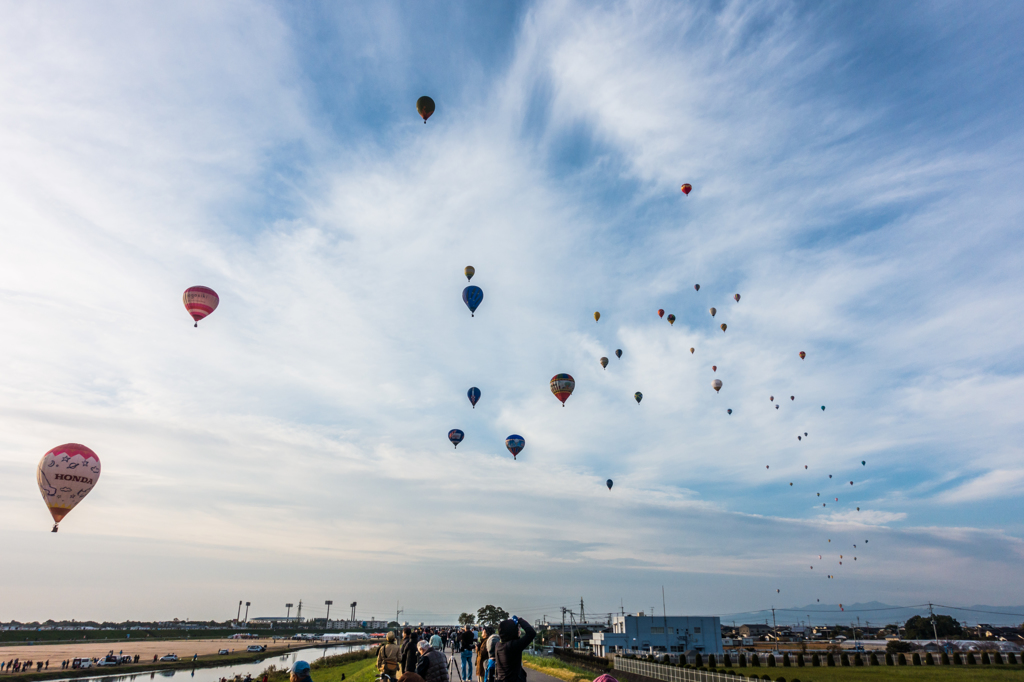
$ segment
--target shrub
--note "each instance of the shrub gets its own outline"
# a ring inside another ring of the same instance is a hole
[[[984,664],[989,664],[992,662],[988,652],[983,652],[982,654],[981,663]]]
[[[927,653],[925,657],[925,662],[929,665],[935,665],[935,660],[932,654],[933,653]]]
[[[715,654],[709,654],[708,659],[708,666],[711,667],[716,667],[716,663],[717,663]]]
[[[832,653],[828,653],[827,655],[826,653],[826,666],[829,667],[835,667],[835,661],[834,657]]]
[[[942,665],[950,665],[950,659],[947,653],[942,651],[940,659]]]
[[[781,676],[776,678],[775,682],[786,682],[786,678]]]
[[[813,653],[811,659],[812,667],[820,667],[820,659],[819,654],[815,653]]]
[[[805,667],[805,663],[804,656],[803,654],[798,654],[796,657],[798,667]]]
[[[912,656],[912,664],[915,666],[919,666],[923,663],[921,663],[921,658],[919,653],[915,652]]]
[[[791,667],[791,663],[789,654],[790,653],[786,652],[783,654],[783,658],[782,661],[783,667]]]
[[[904,653],[899,653],[897,659],[898,665],[903,666],[907,665],[907,662],[906,657]]]
[[[727,671],[727,674],[732,675],[738,675],[731,669]]]
[[[952,659],[952,665],[963,665],[963,660],[959,652],[954,652]]]
[[[876,653],[872,652],[868,658],[868,662],[870,666],[878,666],[879,664],[878,658]]]
[[[973,653],[973,652],[967,654],[967,664],[970,665],[975,665],[976,663],[976,659]]]
[[[894,665],[894,662],[891,654],[887,652],[884,655],[885,666],[890,666]]]
[[[760,656],[757,652],[751,655],[750,663],[754,667],[760,667]]]
[[[859,653],[855,653],[853,660],[853,664],[856,668],[856,666],[860,666],[860,667],[864,666],[864,661]]]
[[[899,640],[893,640],[888,642],[887,641],[886,649],[887,653],[893,654],[898,653],[906,653],[911,651],[912,647],[910,643]]]
[[[776,654],[772,653],[768,655],[767,660],[767,666],[770,667],[776,667],[776,660],[775,655]]]
[[[742,668],[747,666],[747,656],[743,653],[739,653],[737,665]]]
[[[1013,664],[1017,664],[1017,658],[1015,653],[1011,652],[1010,651],[1007,655],[1007,657],[1008,663]]]
[[[850,667],[850,662],[848,653],[841,653],[840,656],[840,662],[842,667]]]
[[[702,655],[698,652],[696,653],[695,654],[695,660],[694,662],[696,666],[700,666],[703,664]]]
[[[993,654],[993,659],[994,663],[1001,664],[1004,662],[1002,657],[1000,653],[998,652],[997,652]]]

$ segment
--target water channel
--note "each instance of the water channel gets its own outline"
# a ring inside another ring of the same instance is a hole
[[[177,682],[218,682],[223,678],[231,680],[237,676],[242,677],[248,674],[255,678],[270,665],[274,665],[279,669],[289,668],[297,659],[312,662],[317,658],[368,649],[369,645],[340,644],[326,647],[310,647],[268,652],[266,657],[260,660],[193,669],[142,670],[119,674],[105,673],[87,677],[63,678],[46,682],[150,682],[163,682],[168,678],[177,678]]]

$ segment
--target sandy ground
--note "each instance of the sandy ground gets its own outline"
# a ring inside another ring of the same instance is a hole
[[[106,655],[112,648],[116,655],[123,651],[124,655],[140,655],[140,662],[147,661],[152,662],[153,655],[160,656],[173,652],[181,659],[191,658],[194,653],[200,656],[216,655],[221,648],[234,652],[244,652],[247,646],[258,643],[268,647],[268,651],[284,649],[309,647],[311,643],[294,641],[279,641],[275,644],[270,638],[257,640],[203,639],[171,640],[124,640],[101,642],[0,646],[0,660],[7,661],[15,659],[38,661],[50,660],[50,670],[55,665],[59,666],[61,660],[79,657],[98,657]]]

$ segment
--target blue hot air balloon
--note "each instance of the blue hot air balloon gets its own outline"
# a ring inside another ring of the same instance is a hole
[[[474,316],[475,311],[483,300],[483,291],[479,287],[471,285],[466,287],[463,292],[462,297],[465,303],[471,312],[471,316]]]
[[[505,443],[507,448],[515,459],[518,454],[525,448],[525,439],[521,436],[513,434],[507,437]]]
[[[472,387],[467,391],[468,398],[472,405],[475,410],[475,405],[481,397],[481,391],[476,387]]]
[[[457,429],[453,429],[448,433],[448,437],[455,447],[464,439],[464,431]]]
[[[608,479],[606,482],[606,484],[609,490],[611,490],[613,486],[613,482],[612,479]]]

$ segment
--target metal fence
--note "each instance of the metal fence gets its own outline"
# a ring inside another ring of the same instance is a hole
[[[647,677],[667,682],[749,682],[748,678],[730,674],[692,669],[687,669],[640,660],[624,658],[616,655],[613,662],[614,669]]]

